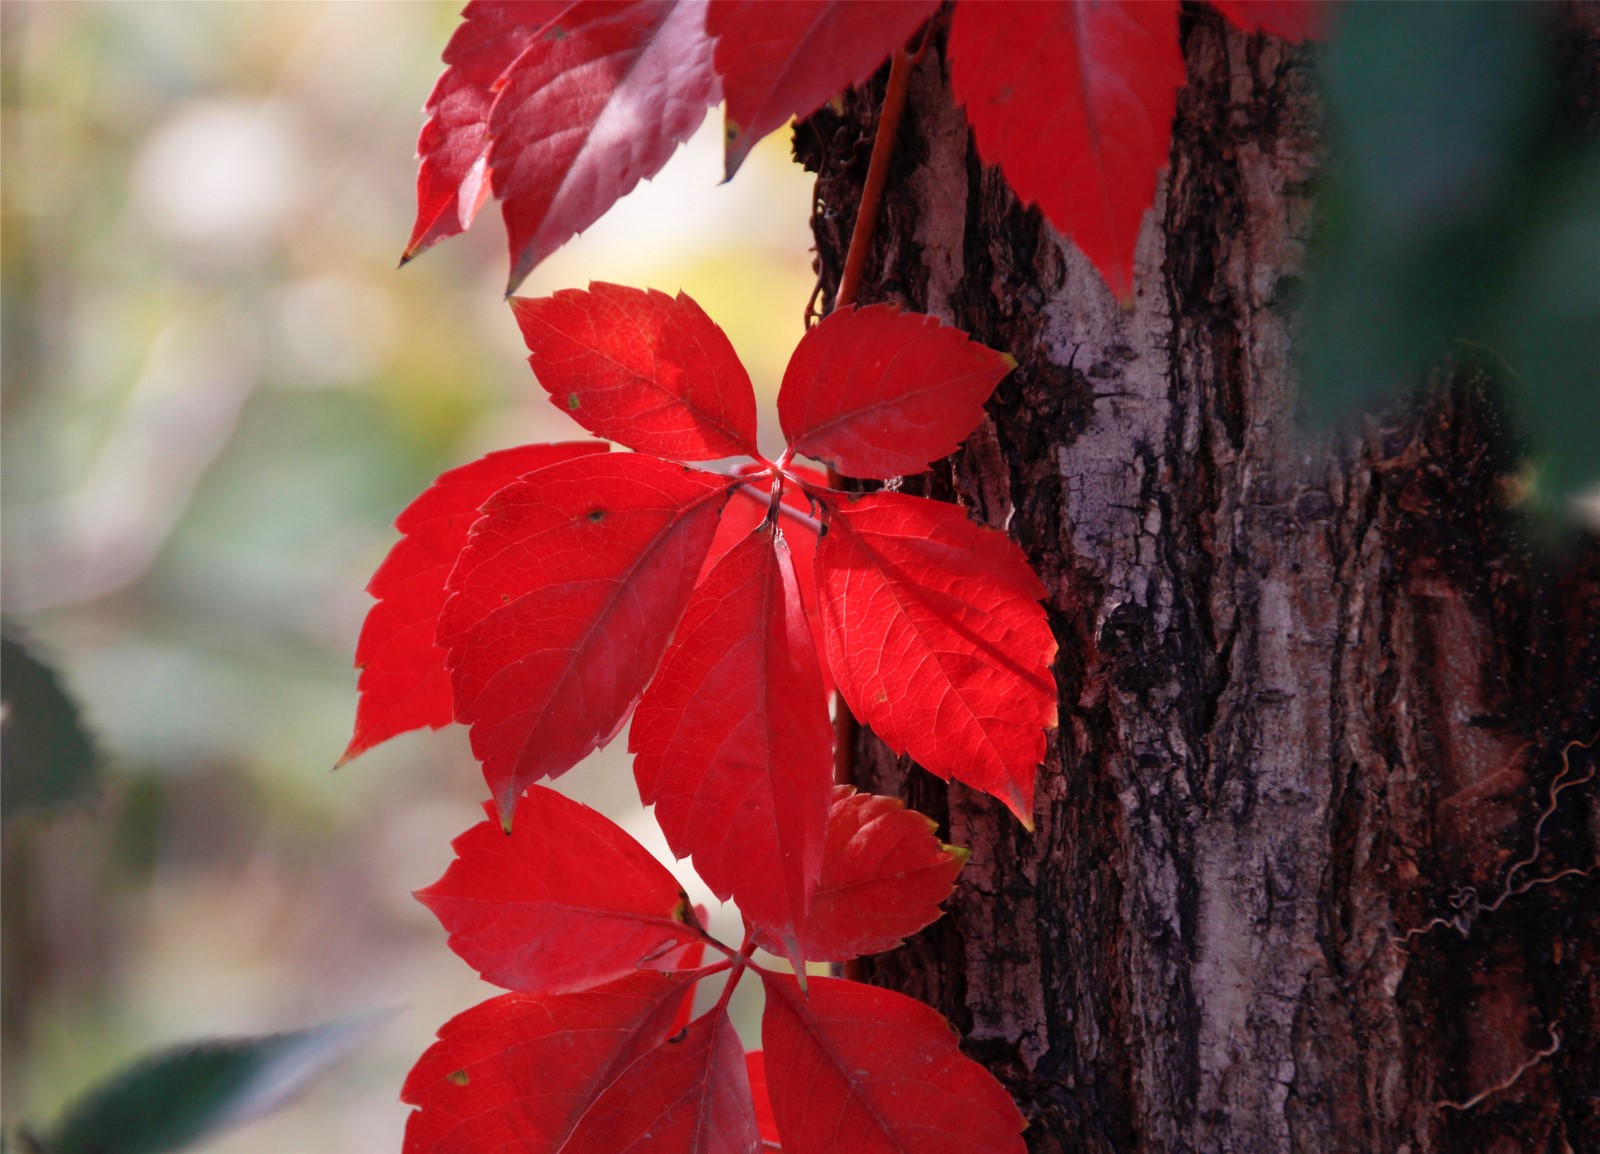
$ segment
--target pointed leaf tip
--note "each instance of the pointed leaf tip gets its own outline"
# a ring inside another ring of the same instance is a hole
[[[720,94],[702,3],[667,4],[641,0],[573,5],[562,18],[559,35],[543,35],[509,65],[486,120],[488,165],[507,230],[512,265],[507,296],[546,257],[599,219],[619,198],[659,171],[696,129]]]
[[[965,106],[981,159],[1000,168],[1021,201],[1038,204],[1052,226],[1076,245],[1100,273],[1119,302],[1132,300],[1135,247],[1145,214],[1154,202],[1160,172],[1167,165],[1177,93],[1187,78],[1178,40],[1178,4],[1171,0],[1115,0],[1098,4],[960,3],[954,9],[948,43],[951,82],[956,99]]]
[[[760,140],[798,116],[807,116],[844,88],[866,81],[894,49],[901,47],[938,6],[938,0],[900,0],[892,4],[867,4],[854,0],[775,4],[762,0],[712,0],[705,25],[715,42],[715,64],[726,103],[725,162],[729,179]]]

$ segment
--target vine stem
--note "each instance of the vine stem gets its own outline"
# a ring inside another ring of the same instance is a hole
[[[868,170],[834,304],[834,309],[854,305],[880,212],[892,156],[908,94],[914,59],[902,47],[893,54],[883,102],[875,132]],[[834,781],[841,785],[853,785],[853,752],[857,729],[857,722],[842,695],[836,692],[834,718]],[[839,487],[840,477],[831,467],[828,471],[828,485],[833,488]]]
[[[893,54],[882,108],[876,129],[867,175],[847,252],[846,260],[834,304],[834,309],[854,305],[867,255],[871,247],[899,125],[906,104],[913,59],[902,47]]]
[[[893,53],[883,103],[876,128],[869,166],[833,308],[855,305],[867,254],[871,248],[899,128],[907,100],[911,71],[927,45],[927,32],[915,59],[902,48]],[[843,695],[836,690],[834,717],[834,783],[849,786],[854,784],[854,753],[858,724]],[[859,962],[849,962],[843,968],[845,977],[859,978]],[[830,467],[827,472],[829,488],[840,488],[840,476]]]

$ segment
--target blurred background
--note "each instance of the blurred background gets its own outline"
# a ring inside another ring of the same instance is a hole
[[[444,933],[409,892],[436,879],[450,859],[449,840],[479,819],[484,787],[461,730],[404,736],[331,773],[355,714],[351,652],[368,603],[362,587],[394,539],[390,521],[439,472],[500,446],[579,434],[534,385],[503,292],[504,236],[492,205],[472,230],[394,271],[411,225],[415,138],[458,3],[6,3],[0,8],[3,100],[3,610],[81,704],[104,761],[98,782],[65,810],[8,817],[4,833],[3,1119],[44,1123],[86,1086],[153,1047],[206,1035],[273,1033],[388,1005],[399,1010],[361,1050],[296,1105],[206,1145],[224,1154],[397,1150],[407,1111],[396,1098],[405,1072],[447,1018],[494,993],[446,948]],[[690,293],[725,327],[770,403],[810,295],[810,179],[789,161],[786,132],[767,139],[730,185],[722,185],[718,113],[663,172],[533,274],[521,291],[531,296],[600,279]],[[560,784],[659,847],[619,748],[572,772]]]
[[[579,434],[534,383],[502,294],[507,261],[497,213],[395,272],[412,219],[413,146],[459,3],[5,3],[0,6],[0,348],[4,372],[0,403],[0,607],[81,704],[102,756],[98,778],[62,809],[14,815],[10,744],[4,797],[0,1117],[43,1124],[84,1088],[151,1048],[197,1037],[292,1030],[379,1006],[397,1009],[366,1045],[295,1106],[205,1144],[221,1154],[376,1154],[398,1148],[407,1111],[396,1099],[405,1073],[445,1020],[494,993],[446,949],[444,933],[409,893],[439,877],[486,792],[461,730],[402,736],[333,774],[355,714],[354,652],[369,576],[393,541],[391,519],[440,472],[498,447]],[[1348,5],[1333,44],[1307,50],[1323,74],[1331,155],[1306,294],[1302,357],[1308,408],[1350,412],[1424,382],[1433,364],[1469,360],[1500,387],[1527,465],[1516,502],[1600,526],[1600,101],[1600,57],[1549,55],[1551,15],[1593,21],[1592,10],[1554,5]],[[725,186],[716,112],[665,170],[538,269],[520,291],[534,296],[600,279],[692,294],[729,333],[763,397],[768,452],[778,450],[771,402],[811,293],[811,180],[789,161],[787,132],[769,137]],[[619,743],[560,781],[660,850]],[[738,931],[703,890],[717,932]]]

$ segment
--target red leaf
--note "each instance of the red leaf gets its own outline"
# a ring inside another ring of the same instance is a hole
[[[1144,213],[1153,203],[1159,171],[1167,164],[1176,96],[1186,74],[1177,38],[1177,4],[1171,0],[1102,0],[1096,4],[1071,0],[993,0],[982,3],[959,3],[955,7],[949,41],[952,85],[956,99],[965,105],[983,161],[999,165],[1021,200],[1038,203],[1052,226],[1070,237],[1094,264],[1119,300],[1131,300],[1134,249]]]
[[[613,1083],[585,1115],[562,1152],[566,1154],[750,1154],[759,1149],[760,1139],[748,1084],[742,1047],[727,1013],[720,1010],[695,1021],[640,1058]]]
[[[1237,26],[1248,31],[1261,30],[1297,43],[1324,36],[1328,9],[1327,0],[1212,0],[1216,7]]]
[[[800,950],[808,960],[841,961],[889,950],[936,919],[970,851],[941,844],[934,835],[938,825],[922,814],[907,809],[899,799],[859,793],[847,786],[836,786],[829,818],[822,872],[800,932]]]
[[[512,265],[508,293],[543,259],[596,220],[640,180],[654,175],[700,124],[708,107],[718,101],[721,88],[712,67],[712,44],[705,32],[705,0],[582,0],[545,28],[511,68],[489,118],[491,181],[508,229]]]
[[[905,313],[885,303],[858,309],[848,306],[835,311],[804,334],[787,367],[778,400],[781,425],[794,451],[827,463],[847,476],[882,479],[918,472],[953,452],[981,419],[983,405],[999,381],[1016,365],[1012,358],[971,341],[965,333],[923,314]]]
[[[726,105],[726,175],[731,178],[756,142],[795,116],[806,117],[839,91],[867,80],[895,48],[899,48],[939,6],[939,0],[901,0],[892,4],[864,4],[856,0],[711,0],[706,29],[716,39],[715,66],[722,79]]]
[[[746,1053],[747,1076],[753,1099],[760,1135],[765,1148],[778,1149],[779,1139],[767,1085],[764,1052],[757,1050]]]
[[[722,557],[764,521],[770,504],[771,478],[765,474],[748,477],[746,486],[735,491],[725,509],[700,579],[704,579]],[[826,696],[835,690],[831,675],[822,659],[823,643],[821,619],[818,613],[814,575],[814,559],[818,534],[792,517],[780,516],[778,523],[783,530],[790,550],[802,604],[810,623]],[[786,486],[782,502],[785,507],[808,517],[813,513],[809,496],[798,486],[791,483]],[[827,488],[827,475],[818,469],[790,463],[787,471],[798,475],[814,487]]]
[[[1039,603],[1046,592],[1015,544],[1001,533],[972,523],[958,507],[885,491],[835,508],[817,554],[817,581],[830,665],[840,690],[853,712],[897,753],[907,752],[932,773],[957,779],[1001,798],[1030,829],[1034,773],[1045,752],[1045,730],[1057,724],[1056,692],[1050,668],[1057,647]]]
[[[447,67],[430,95],[425,109],[429,116],[418,141],[417,218],[401,263],[408,261],[436,242],[466,230],[489,193],[487,123],[497,92],[496,83],[538,31],[572,4],[572,0],[473,0],[463,12],[463,19],[442,55]]]
[[[594,988],[625,977],[680,945],[704,941],[685,921],[689,906],[677,881],[646,850],[606,817],[552,790],[533,785],[522,800],[515,830],[508,836],[494,823],[483,821],[453,841],[457,857],[437,883],[415,894],[450,933],[450,947],[487,981],[515,991],[556,994]]]
[[[606,445],[591,441],[510,448],[444,473],[399,515],[395,524],[403,535],[390,551],[367,587],[377,601],[366,617],[356,651],[360,695],[354,733],[340,761],[341,765],[383,740],[417,727],[439,728],[453,720],[449,678],[445,668],[445,651],[434,645],[435,628],[446,597],[445,584],[480,508],[496,491],[525,474],[560,461],[608,450]]]
[[[939,1014],[914,999],[882,989],[837,979],[811,977],[805,994],[792,976],[762,973],[767,996],[762,1032],[771,1101],[786,1154],[904,1154],[908,1151],[939,1151],[943,1154],[1020,1154],[1026,1149],[1020,1133],[1026,1123],[1005,1091],[988,1071],[959,1052],[956,1034]]]
[[[480,1154],[484,1151],[516,1151],[520,1154],[552,1154],[560,1150],[587,1109],[624,1070],[664,1040],[678,1001],[691,986],[661,975],[640,973],[601,989],[562,995],[508,994],[486,1001],[448,1021],[411,1071],[401,1092],[402,1101],[417,1107],[407,1120],[403,1154]]]
[[[723,331],[690,298],[596,282],[588,290],[563,290],[548,298],[514,299],[511,304],[531,354],[529,362],[552,402],[591,432],[639,451],[686,460],[707,460],[736,455],[757,456],[755,399],[749,378]]]
[[[503,822],[509,824],[518,794],[539,778],[559,775],[616,734],[657,665],[690,594],[728,493],[728,479],[644,455],[617,454],[554,465],[499,491],[486,507],[449,581],[451,596],[441,615],[437,642],[447,648],[457,719],[471,725],[472,747],[482,764]]]
[[[832,733],[808,623],[802,609],[787,545],[767,531],[757,529],[729,553],[694,592],[675,640],[637,710],[629,739],[642,801],[656,806],[656,819],[677,856],[693,855],[696,870],[719,897],[736,899],[747,921],[764,928],[795,959],[795,933],[821,869],[832,776]]]

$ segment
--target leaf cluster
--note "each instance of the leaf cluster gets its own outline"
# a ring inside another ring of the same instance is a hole
[[[771,0],[473,0],[444,54],[446,68],[427,103],[429,118],[419,139],[418,216],[402,261],[467,228],[491,196],[501,204],[510,250],[509,295],[535,266],[661,167],[719,100],[725,102],[726,171],[730,180],[757,140],[865,79],[939,13],[941,1]],[[1116,0],[1112,2],[959,0],[949,17],[948,58],[954,97],[965,106],[981,159],[1000,168],[1021,200],[1038,205],[1050,223],[1088,256],[1119,300],[1131,301],[1136,238],[1168,157],[1177,92],[1187,79],[1178,42],[1178,0]],[[1221,0],[1216,7],[1238,25],[1298,40],[1317,32],[1323,7],[1313,0]]]
[[[896,995],[803,976],[807,961],[842,961],[891,947],[935,918],[966,853],[938,843],[929,822],[893,801],[834,787],[830,686],[888,742],[934,771],[994,794],[1029,822],[1035,772],[1055,720],[1054,641],[1039,602],[1045,591],[1013,542],[951,506],[890,491],[848,494],[793,459],[800,451],[854,477],[884,480],[950,453],[1012,363],[935,319],[884,306],[839,309],[805,334],[783,379],[778,412],[791,447],[774,462],[759,454],[750,382],[722,331],[688,297],[598,284],[513,304],[540,381],[558,409],[633,452],[611,453],[601,440],[505,449],[445,474],[398,518],[403,536],[373,578],[374,605],[359,641],[361,707],[346,759],[405,729],[464,722],[494,799],[490,821],[458,840],[459,862],[422,898],[451,932],[451,945],[489,980],[513,990],[451,1022],[408,1082],[408,1150],[470,1149],[512,1133],[540,1135],[535,1150],[629,1149],[618,1127],[723,1138],[705,1149],[752,1149],[756,1108],[723,1005],[744,971],[756,971],[768,993],[766,1074],[785,1147],[813,1149],[829,1109],[858,1111],[889,1150],[926,1124],[898,1070],[937,1066],[936,1098],[969,1083],[983,1087],[933,1132],[1009,1149],[1019,1127],[1014,1110],[988,1074],[962,1057],[938,1015]],[[631,715],[636,780],[673,849],[745,917],[747,937],[737,950],[706,938],[675,881],[620,830],[536,782],[559,775],[618,733]],[[555,1113],[547,1074],[530,1082],[517,1071],[576,1045]],[[724,973],[728,981],[716,1010],[691,1021],[681,1014],[694,983]],[[787,958],[798,980],[762,967],[751,957],[758,947]],[[739,453],[752,462],[715,472],[685,463]],[[830,1079],[833,1090],[797,1096],[789,1087]],[[682,1082],[682,1093],[657,1101],[643,1089]],[[702,968],[697,952],[710,945],[727,960]]]

